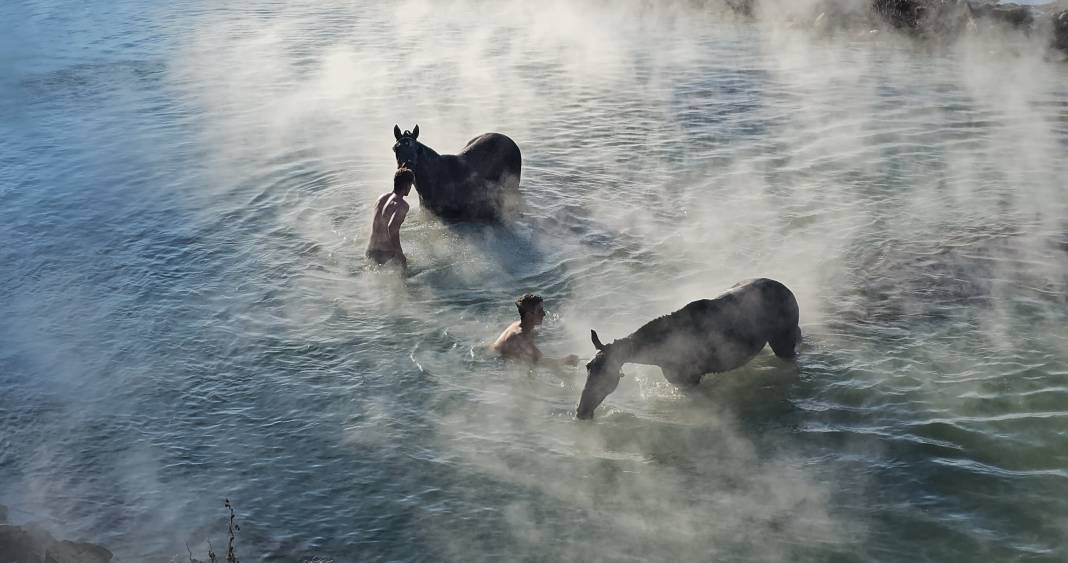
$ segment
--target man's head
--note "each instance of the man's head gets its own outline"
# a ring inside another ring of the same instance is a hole
[[[410,192],[412,186],[415,180],[414,174],[409,168],[401,167],[396,172],[394,176],[394,192],[402,196],[407,196]]]
[[[540,325],[544,319],[545,313],[543,305],[543,299],[537,295],[528,293],[518,298],[516,302],[521,321],[535,325]]]

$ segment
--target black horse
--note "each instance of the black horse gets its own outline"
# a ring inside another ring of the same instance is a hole
[[[801,339],[798,305],[792,292],[778,281],[762,278],[741,282],[717,298],[694,301],[679,310],[649,322],[630,335],[606,345],[601,343],[596,332],[591,330],[591,338],[598,352],[587,365],[588,376],[577,410],[578,419],[589,419],[608,394],[615,390],[622,375],[621,368],[626,362],[659,366],[668,381],[681,386],[696,386],[704,374],[728,371],[744,365],[768,343],[776,355],[782,358],[793,358]]]
[[[402,131],[395,124],[394,131],[396,142],[393,147],[398,167],[407,167],[415,173],[415,187],[423,207],[441,218],[451,220],[501,220],[517,209],[520,203],[519,184],[521,174],[522,160],[520,149],[509,137],[498,133],[485,133],[471,140],[455,155],[442,155],[418,141],[419,129],[418,124],[410,131]]]

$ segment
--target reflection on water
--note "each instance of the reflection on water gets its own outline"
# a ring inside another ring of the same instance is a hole
[[[59,1],[3,8],[21,21],[16,63],[0,69],[17,111],[0,143],[0,315],[0,497],[16,521],[42,519],[80,538],[109,544],[126,560],[185,554],[184,547],[223,542],[223,496],[239,508],[241,556],[291,561],[316,555],[338,560],[868,560],[1063,559],[1067,484],[1068,368],[1065,155],[1068,139],[1066,71],[1023,44],[1008,49],[982,37],[934,51],[875,34],[818,38],[776,24],[726,25],[696,6],[642,7],[408,2],[388,7],[327,3],[220,7],[192,2],[150,9],[121,2],[72,15]],[[648,320],[756,275],[780,279],[798,295],[806,341],[796,366],[766,352],[735,372],[711,376],[689,393],[667,384],[656,367],[632,366],[591,425],[573,420],[584,370],[527,370],[491,358],[483,348],[515,317],[515,296],[540,291],[550,312],[540,338],[547,353],[591,356],[590,327],[607,340],[624,336]],[[367,268],[362,259],[374,197],[390,188],[392,125],[420,123],[422,141],[448,154],[482,131],[504,131],[523,148],[526,214],[509,226],[444,225],[416,210],[402,229],[410,273]]]

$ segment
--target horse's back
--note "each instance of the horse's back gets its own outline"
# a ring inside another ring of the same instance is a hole
[[[626,338],[633,342],[639,342],[665,371],[667,377],[693,382],[705,373],[719,373],[736,369],[754,358],[767,343],[778,357],[790,358],[795,355],[801,339],[796,301],[791,291],[778,281],[764,278],[742,281],[717,297],[692,301],[674,312],[648,322]]]
[[[509,137],[500,133],[490,132],[478,136],[470,140],[457,155],[464,160],[467,165],[477,170],[491,179],[501,180],[503,175],[508,174],[515,176],[517,180],[521,173],[522,161],[521,152],[517,144]]]
[[[740,282],[716,298],[694,301],[680,311],[682,317],[692,319],[686,323],[699,327],[703,331],[718,338],[732,338],[753,343],[759,341],[762,347],[764,341],[771,343],[779,355],[784,341],[798,336],[799,309],[793,293],[780,282],[765,277]]]
[[[736,307],[744,309],[743,313],[763,320],[763,322],[780,326],[797,324],[799,319],[799,311],[796,299],[792,291],[780,282],[767,278],[756,278],[740,282],[721,295],[714,299],[726,302],[734,302]]]

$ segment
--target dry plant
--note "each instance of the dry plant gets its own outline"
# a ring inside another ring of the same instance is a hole
[[[239,563],[235,548],[236,533],[240,528],[236,521],[236,513],[230,501],[226,497],[224,505],[229,512],[228,527],[228,546],[226,556],[226,563]],[[208,558],[206,562],[194,558],[190,549],[187,544],[187,549],[190,563],[219,563],[213,547],[210,541],[208,543]]]

